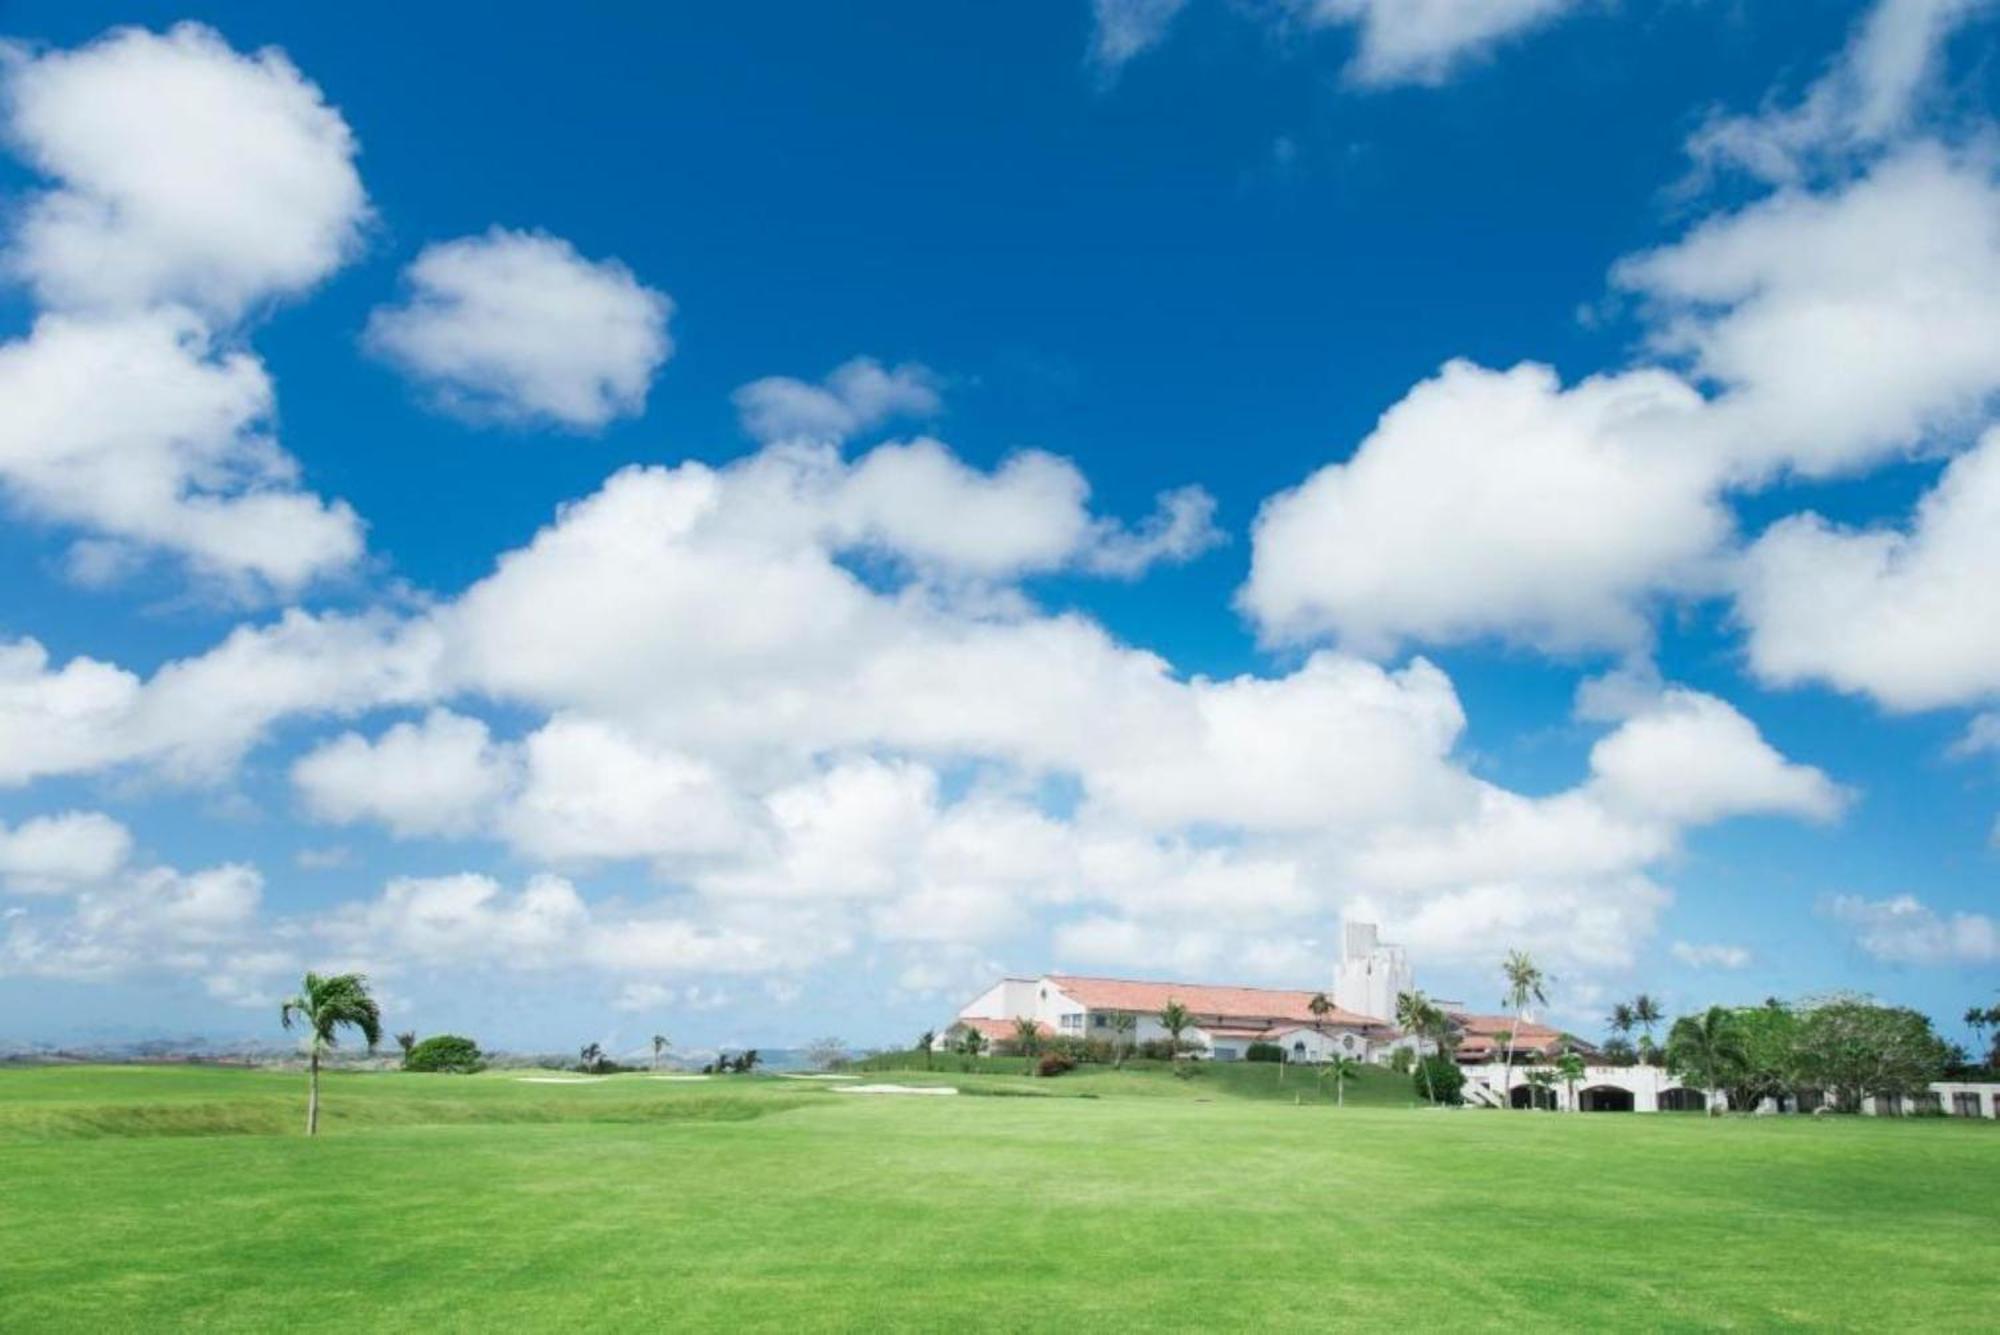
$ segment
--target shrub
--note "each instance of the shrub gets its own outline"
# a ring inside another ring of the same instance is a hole
[[[1396,1074],[1406,1074],[1412,1071],[1414,1058],[1411,1050],[1405,1046],[1394,1049],[1389,1062],[1389,1067]]]
[[[1434,1054],[1425,1057],[1412,1073],[1413,1088],[1418,1097],[1428,1099],[1443,1105],[1460,1105],[1463,1101],[1464,1074],[1453,1060],[1446,1056]]]
[[[1044,1041],[1044,1050],[1049,1053],[1060,1054],[1076,1064],[1102,1064],[1111,1062],[1115,1055],[1111,1044],[1106,1040],[1064,1035]]]
[[[1244,1059],[1251,1062],[1284,1063],[1287,1059],[1286,1052],[1282,1046],[1276,1043],[1257,1041],[1248,1045]]]
[[[405,1055],[402,1069],[418,1072],[470,1074],[484,1069],[486,1064],[483,1054],[473,1040],[461,1036],[445,1034],[431,1037],[414,1044]]]
[[[1176,1046],[1170,1039],[1148,1039],[1138,1045],[1136,1051],[1139,1056],[1147,1059],[1164,1061],[1173,1059],[1176,1054]],[[1178,1045],[1178,1053],[1183,1056],[1201,1051],[1200,1046],[1192,1041],[1183,1039]]]
[[[1074,1069],[1076,1063],[1063,1054],[1051,1052],[1041,1057],[1035,1068],[1036,1074],[1042,1077],[1052,1077],[1061,1075]]]

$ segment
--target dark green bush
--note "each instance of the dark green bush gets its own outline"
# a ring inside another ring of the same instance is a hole
[[[403,1070],[418,1072],[471,1074],[484,1069],[486,1064],[483,1054],[473,1040],[461,1036],[445,1034],[431,1037],[415,1044],[404,1056]]]
[[[1424,1058],[1415,1068],[1412,1074],[1413,1088],[1419,1098],[1429,1099],[1439,1104],[1458,1105],[1463,1102],[1464,1073],[1452,1059],[1444,1055],[1432,1054]]]
[[[1245,1060],[1253,1062],[1282,1063],[1287,1060],[1286,1052],[1282,1046],[1276,1043],[1258,1041],[1249,1044],[1245,1053]]]

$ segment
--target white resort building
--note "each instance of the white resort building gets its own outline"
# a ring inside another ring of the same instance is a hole
[[[1276,1045],[1289,1062],[1318,1064],[1340,1056],[1381,1063],[1413,1041],[1393,1024],[1398,995],[1416,988],[1405,949],[1380,941],[1376,924],[1355,922],[1342,926],[1342,956],[1326,992],[1054,974],[1002,978],[959,1009],[954,1021],[934,1040],[937,1048],[953,1047],[971,1029],[991,1044],[1012,1041],[1020,1020],[1033,1020],[1039,1034],[1140,1044],[1169,1038],[1159,1018],[1170,1003],[1179,1002],[1191,1019],[1182,1036],[1197,1057],[1220,1061],[1243,1060],[1253,1042]],[[1542,1107],[1581,1111],[1694,1111],[1706,1108],[1708,1095],[1660,1066],[1598,1064],[1592,1046],[1547,1025],[1508,1016],[1473,1013],[1454,1003],[1439,1003],[1457,1024],[1453,1056],[1467,1076],[1462,1096],[1471,1106]],[[1863,1099],[1863,1112],[1888,1115],[1932,1111],[1958,1116],[2000,1118],[2000,1084],[1939,1082],[1916,1099]],[[1585,1058],[1584,1075],[1571,1086],[1538,1087],[1530,1074],[1566,1050]],[[1311,1003],[1323,994],[1332,1007],[1316,1016]],[[1812,1108],[1759,1108],[1759,1112],[1812,1112]],[[1131,1016],[1131,1031],[1120,1031],[1120,1016]],[[1511,1068],[1505,1058],[1510,1033],[1513,1047]]]

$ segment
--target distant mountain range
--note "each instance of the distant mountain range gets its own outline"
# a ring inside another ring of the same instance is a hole
[[[136,1038],[108,1037],[59,1043],[0,1041],[0,1064],[209,1063],[251,1065],[286,1065],[299,1061],[299,1048],[293,1041],[258,1039],[213,1039],[200,1035]],[[576,1052],[536,1052],[499,1049],[488,1052],[491,1063],[503,1067],[562,1067],[576,1063]],[[801,1070],[813,1065],[802,1048],[758,1048],[759,1066],[774,1071]],[[398,1057],[392,1044],[370,1056],[358,1047],[342,1047],[332,1057],[337,1066],[393,1067]],[[717,1049],[693,1048],[669,1052],[661,1066],[670,1069],[699,1068],[719,1056]],[[648,1065],[649,1058],[628,1053],[618,1055],[627,1065]]]

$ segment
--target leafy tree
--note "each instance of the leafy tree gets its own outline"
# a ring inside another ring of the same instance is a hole
[[[928,1071],[933,1069],[934,1055],[934,1045],[936,1041],[935,1031],[927,1029],[918,1038],[916,1047],[923,1053],[924,1069]]]
[[[1412,1079],[1413,1090],[1434,1104],[1455,1106],[1463,1102],[1464,1073],[1450,1057],[1441,1053],[1432,1053],[1421,1058]]]
[[[1427,999],[1420,990],[1399,993],[1396,1004],[1396,1022],[1413,1040],[1413,1063],[1417,1070],[1417,1080],[1422,1083],[1427,1097],[1434,1103],[1438,1101],[1436,1091],[1430,1082],[1430,1066],[1422,1060],[1422,1042],[1432,1034],[1441,1021],[1442,1012]]]
[[[1606,1064],[1624,1067],[1630,1067],[1638,1058],[1632,1043],[1624,1037],[1615,1037],[1606,1041],[1599,1050]]]
[[[446,1034],[433,1036],[415,1044],[404,1057],[403,1068],[415,1072],[471,1074],[485,1068],[484,1056],[474,1041],[461,1036]]]
[[[808,1060],[819,1070],[831,1070],[847,1057],[847,1046],[845,1041],[835,1036],[827,1036],[812,1041],[805,1049]]]
[[[1736,1024],[1743,1047],[1743,1062],[1727,1084],[1731,1106],[1739,1110],[1754,1110],[1764,1098],[1779,1098],[1796,1090],[1801,1084],[1798,1042],[1798,1017],[1791,1009],[1773,997],[1760,1006],[1741,1008],[1735,1012]]]
[[[1172,1047],[1172,1060],[1178,1062],[1182,1055],[1182,1035],[1192,1024],[1190,1013],[1177,999],[1171,999],[1159,1015],[1159,1022],[1168,1034]]]
[[[1808,1004],[1800,1015],[1797,1036],[1798,1063],[1802,1079],[1816,1087],[1833,1092],[1843,1110],[1856,1111],[1863,1096],[1915,1095],[1940,1076],[1949,1059],[1948,1045],[1936,1035],[1928,1018],[1912,1009],[1878,1005],[1864,998],[1840,996]]]
[[[1515,1046],[1515,1035],[1524,1019],[1528,1004],[1546,1005],[1544,986],[1547,978],[1526,952],[1511,950],[1503,963],[1503,971],[1509,984],[1503,1003],[1511,1007],[1515,1016],[1515,1028],[1507,1033],[1503,1088],[1511,1088],[1511,1075]]]
[[[360,1031],[371,1052],[381,1039],[380,1008],[368,991],[366,977],[356,973],[322,976],[309,971],[303,976],[300,992],[281,1004],[281,1023],[288,1031],[297,1023],[305,1028],[309,1069],[308,1136],[317,1135],[321,1057],[324,1051],[337,1046],[337,1031],[345,1026]]]
[[[1118,1012],[1111,1017],[1111,1025],[1114,1035],[1114,1069],[1122,1069],[1123,1062],[1130,1056],[1137,1024],[1137,1016],[1129,1012]]]
[[[409,1054],[418,1041],[415,1031],[404,1031],[393,1035],[403,1054],[406,1067]]]
[[[665,1051],[671,1047],[671,1043],[667,1036],[655,1033],[651,1038],[652,1060],[652,1068],[657,1071]]]
[[[1664,1021],[1664,1015],[1658,1003],[1649,994],[1641,993],[1634,1000],[1632,1004],[1635,1025],[1643,1031],[1644,1036],[1638,1049],[1642,1059],[1647,1065],[1658,1065],[1660,1060],[1660,1050],[1653,1041],[1653,1029]]]
[[[1748,1054],[1735,1013],[1719,1006],[1712,1006],[1699,1016],[1682,1016],[1671,1028],[1666,1049],[1667,1068],[1705,1091],[1708,1115],[1718,1115],[1717,1095],[1748,1062]]]
[[[757,1049],[748,1049],[736,1059],[735,1068],[737,1072],[747,1074],[752,1072],[760,1063],[760,1055]]]

